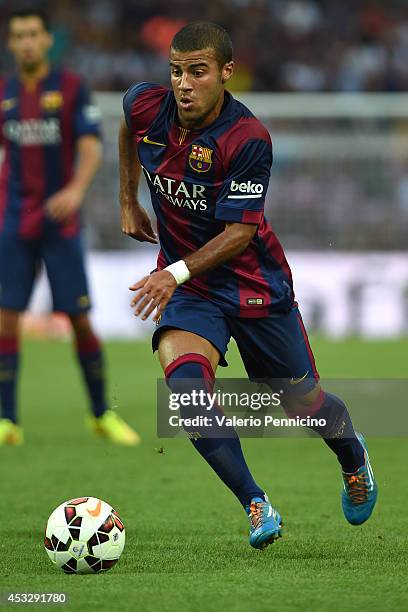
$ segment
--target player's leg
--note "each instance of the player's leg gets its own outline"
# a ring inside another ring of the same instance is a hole
[[[219,359],[219,353],[209,341],[193,333],[175,329],[167,329],[161,333],[158,345],[159,357],[169,386],[174,393],[190,393],[195,390],[198,395],[202,389],[206,393],[213,391],[214,375]],[[197,426],[186,429],[193,445],[226,485],[230,488],[244,506],[254,497],[261,497],[265,493],[255,482],[244,459],[238,436],[231,430],[225,431],[214,423],[210,432],[209,428]],[[191,405],[181,408],[181,414],[182,418],[205,415],[207,404],[205,403],[197,407]]]
[[[248,373],[251,378],[270,378],[272,386],[285,388],[282,403],[286,412],[292,416],[311,417],[325,421],[325,425],[311,428],[322,437],[329,448],[335,453],[342,468],[344,481],[351,484],[346,485],[355,501],[351,512],[344,511],[347,519],[355,524],[358,519],[361,523],[369,517],[374,506],[376,497],[376,487],[374,482],[366,448],[360,435],[355,432],[348,409],[342,400],[335,395],[324,391],[320,386],[314,358],[299,311],[295,306],[289,313],[243,323],[238,320],[232,322],[233,335],[236,339]],[[361,488],[363,478],[367,505],[362,504]]]
[[[93,415],[89,422],[91,429],[101,436],[106,437],[117,443],[131,446],[140,443],[140,437],[117,413],[107,407],[106,399],[105,380],[106,380],[104,358],[101,344],[93,329],[88,313],[81,312],[76,314],[70,313],[68,315],[72,325],[75,341],[75,349],[77,357],[89,396],[91,408]]]
[[[89,397],[92,412],[95,417],[99,417],[103,415],[107,409],[105,383],[106,376],[105,371],[104,357],[101,344],[98,337],[94,332],[87,312],[81,312],[73,313],[72,311],[67,313],[73,329],[75,353],[80,367]]]
[[[67,312],[73,331],[75,352],[90,400],[90,405],[92,412],[95,417],[100,417],[106,412],[107,408],[105,383],[106,379],[104,357],[101,344],[98,337],[94,332],[87,312]]]
[[[335,453],[342,468],[343,485],[342,498],[343,511],[346,518],[352,525],[359,525],[366,521],[371,515],[377,499],[377,486],[372,469],[365,440],[363,436],[355,431],[347,408],[342,399],[335,395],[324,391],[318,383],[313,391],[287,401],[285,409],[289,415],[310,416],[316,419],[325,421],[325,426],[314,426],[310,428],[320,435],[329,448]]]
[[[93,416],[90,422],[91,428],[97,433],[110,439],[115,442],[130,445],[136,445],[140,440],[138,434],[131,428],[115,413],[107,408],[106,393],[106,379],[104,357],[101,343],[94,331],[89,318],[90,302],[84,262],[84,255],[80,236],[70,238],[53,237],[45,239],[42,246],[42,255],[44,259],[52,293],[54,310],[66,313],[71,321],[73,331],[75,352],[88,395]]]
[[[229,338],[229,332],[222,314],[215,305],[192,296],[180,296],[176,295],[167,306],[159,326],[153,337],[153,349],[158,348],[160,361],[166,377],[167,383],[173,393],[209,393],[213,391],[215,372],[219,362],[226,366],[224,356]],[[211,413],[213,421],[211,428],[204,425],[185,428],[194,447],[235,495],[250,515],[253,523],[251,534],[251,545],[262,549],[280,535],[280,518],[270,505],[263,490],[254,480],[245,460],[239,439],[235,431],[215,424],[215,415],[222,416],[219,406],[214,405]],[[208,415],[206,401],[199,406],[189,405],[179,409],[183,418]]]
[[[32,290],[37,264],[37,256],[35,243],[24,241],[15,236],[0,234],[0,285],[1,289],[0,298],[0,401],[1,407],[0,430],[0,446],[4,444],[20,444],[23,440],[22,429],[18,426],[17,401],[17,390],[20,356],[20,347],[19,324],[21,312],[26,308]]]
[[[287,399],[284,407],[289,414],[304,415],[327,421],[324,427],[319,426],[311,428],[322,437],[324,441],[335,454],[344,472],[354,472],[364,464],[364,449],[354,429],[348,409],[342,399],[335,395],[325,391],[321,388],[313,354],[301,316],[297,308],[294,308],[286,324],[293,334],[295,343],[291,352],[292,360],[287,359],[291,372],[304,370],[303,377],[306,371],[312,373],[316,383],[311,389],[312,378],[300,382],[297,389],[294,383],[302,377],[291,374],[289,381]]]
[[[336,395],[323,390],[318,384],[311,398],[310,394],[300,395],[292,405],[288,404],[288,410],[300,415],[306,414],[326,421],[326,425],[322,427],[318,426],[311,428],[322,437],[329,448],[335,453],[342,468],[343,485],[342,498],[343,511],[346,518],[352,525],[359,525],[366,521],[371,515],[377,499],[377,484],[374,477],[365,440],[363,436],[355,431],[349,412],[343,400]],[[304,338],[306,347],[314,366],[314,359],[303,322],[300,313],[297,312],[299,327]]]
[[[65,313],[69,316],[74,334],[75,352],[83,377],[90,401],[90,406],[93,414],[97,417],[101,416],[106,410],[105,385],[105,372],[104,361],[101,344],[91,327],[88,316],[90,305],[88,286],[85,270],[83,252],[80,237],[64,238],[56,236],[44,239],[42,252],[52,293],[54,310]]]
[[[20,444],[23,440],[22,431],[17,424],[17,414],[16,391],[18,375],[19,357],[19,345],[18,326],[20,313],[12,310],[0,308],[0,399],[1,407],[0,430],[0,446],[4,444]]]

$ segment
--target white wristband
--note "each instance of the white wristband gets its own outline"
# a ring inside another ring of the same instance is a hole
[[[172,274],[176,281],[178,286],[185,282],[189,280],[191,275],[189,270],[183,259],[176,262],[168,266],[164,269]]]

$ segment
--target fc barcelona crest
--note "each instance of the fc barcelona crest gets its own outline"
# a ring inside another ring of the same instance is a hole
[[[200,145],[192,144],[191,152],[189,156],[189,164],[192,169],[198,172],[205,172],[209,171],[212,165],[212,156],[213,150],[208,148],[203,147]]]
[[[51,112],[59,110],[63,104],[63,97],[60,91],[45,91],[42,95],[40,101],[41,107],[47,112]]]

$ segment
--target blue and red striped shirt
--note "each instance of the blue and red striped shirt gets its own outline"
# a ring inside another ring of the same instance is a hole
[[[160,246],[158,269],[163,268],[197,250],[225,229],[226,223],[236,222],[258,224],[257,232],[245,251],[217,268],[190,280],[181,286],[181,290],[199,295],[216,303],[227,315],[243,317],[264,317],[273,312],[289,309],[294,299],[291,272],[280,243],[264,216],[264,203],[269,181],[272,158],[272,143],[268,132],[246,107],[226,92],[223,108],[218,118],[206,128],[191,132],[178,124],[176,102],[172,91],[164,87],[142,82],[131,87],[125,95],[123,104],[127,124],[136,141],[140,161],[150,190],[153,207],[157,217]]]
[[[88,90],[79,76],[64,70],[51,70],[45,78],[37,83],[34,89],[28,89],[18,77],[14,76],[0,81],[0,143],[4,148],[4,156],[0,176],[0,232],[14,234],[26,239],[40,238],[45,232],[52,232],[65,237],[76,235],[81,227],[79,214],[72,215],[66,222],[59,223],[49,220],[44,213],[44,205],[47,199],[69,182],[73,175],[75,159],[76,141],[80,136],[88,134],[99,136],[100,127],[98,109],[92,104]]]

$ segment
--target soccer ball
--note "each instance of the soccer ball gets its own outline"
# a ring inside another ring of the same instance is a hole
[[[53,564],[67,573],[87,574],[107,571],[117,563],[123,551],[125,543],[125,530],[124,525],[116,511],[109,504],[95,497],[81,497],[64,502],[53,511],[48,520],[45,533],[44,545],[47,553]]]

